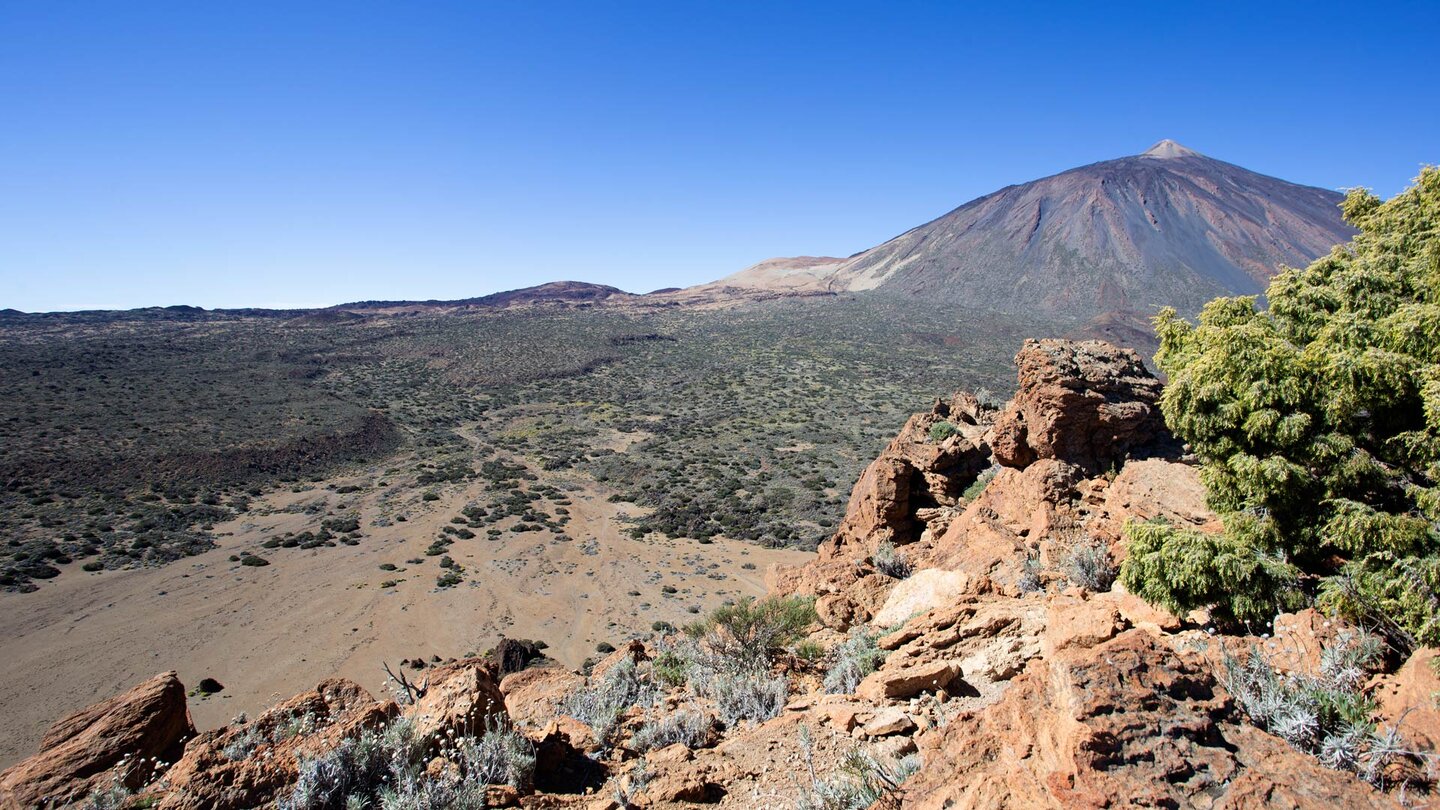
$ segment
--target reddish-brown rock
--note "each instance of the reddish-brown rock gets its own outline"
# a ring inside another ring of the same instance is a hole
[[[1370,696],[1379,703],[1379,716],[1385,725],[1395,727],[1414,749],[1440,753],[1440,673],[1436,664],[1440,651],[1433,648],[1422,648],[1414,653],[1396,673],[1378,678],[1373,685]]]
[[[567,694],[584,684],[583,677],[557,665],[530,668],[505,676],[499,685],[509,717],[517,725],[542,725],[550,719],[559,715],[561,702]]]
[[[273,801],[293,784],[298,774],[297,757],[315,756],[332,749],[342,741],[391,720],[398,712],[394,703],[378,701],[356,683],[337,678],[324,681],[314,689],[276,705],[251,721],[204,733],[191,742],[164,782],[168,789],[159,805],[162,810],[235,810],[260,806]]]
[[[981,494],[938,536],[912,553],[916,565],[964,572],[976,583],[990,582],[1001,591],[1015,596],[1026,589],[1021,585],[1027,567],[1039,562],[1045,545],[1063,541],[1061,528],[1074,526],[1081,519],[1074,504],[1075,486],[1082,478],[1078,467],[1059,461],[1046,459],[1021,470],[1001,469]]]
[[[1159,518],[1175,525],[1210,533],[1221,532],[1223,528],[1217,515],[1207,505],[1205,489],[1196,467],[1162,459],[1144,459],[1126,463],[1117,476],[1104,490],[1100,509],[1090,525],[1090,533],[1109,545],[1122,541],[1125,524],[1133,521],[1142,522]]]
[[[1056,459],[1073,464],[1093,475],[1123,463],[1134,452],[1167,435],[1158,406],[1161,384],[1146,368],[1136,352],[1100,341],[1028,340],[1015,359],[1019,370],[1019,391],[996,419],[990,443],[996,460],[1007,467],[1023,468],[1040,459]]]
[[[505,714],[504,699],[498,687],[493,664],[485,659],[475,658],[429,669],[422,680],[423,692],[412,704],[405,707],[402,713],[413,722],[416,733],[420,736],[440,735],[450,731],[460,735],[482,735],[491,721]]]
[[[989,463],[989,450],[983,439],[984,429],[993,414],[969,394],[958,394],[948,402],[937,402],[930,412],[913,415],[901,431],[862,474],[852,491],[845,516],[835,535],[820,547],[821,560],[847,555],[857,547],[873,552],[883,541],[902,546],[917,540],[926,527],[915,515],[921,510],[955,504],[959,495]],[[939,441],[931,437],[931,428],[945,421],[960,431]]]
[[[1133,630],[1092,648],[1070,648],[1055,657],[1034,660],[997,704],[950,722],[940,732],[923,736],[925,767],[905,785],[904,807],[919,808],[1233,807],[1348,808],[1397,807],[1391,799],[1352,776],[1328,769],[1274,737],[1239,721],[1203,659],[1183,659],[1147,631]]]
[[[186,706],[185,690],[175,672],[166,672],[149,679],[124,693],[87,707],[55,723],[44,735],[37,754],[0,773],[0,806],[7,810],[47,805],[66,806],[81,799],[96,787],[109,786],[116,777],[132,789],[140,787],[156,775],[153,759],[159,762],[171,762],[179,753],[183,740],[196,734]]]

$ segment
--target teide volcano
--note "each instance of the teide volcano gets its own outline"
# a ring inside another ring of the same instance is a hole
[[[1087,317],[1122,310],[1149,312],[1167,304],[1191,312],[1216,295],[1259,293],[1281,266],[1303,266],[1354,234],[1340,216],[1338,192],[1289,183],[1199,154],[1167,139],[1140,155],[1096,163],[998,191],[968,203],[939,218],[841,262],[819,285],[834,291],[873,289],[947,299],[970,306],[1011,311],[1039,311]]]

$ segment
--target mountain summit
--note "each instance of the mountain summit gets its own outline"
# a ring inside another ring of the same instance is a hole
[[[879,290],[937,298],[976,308],[1084,316],[1127,310],[1149,313],[1167,304],[1191,313],[1216,295],[1259,294],[1281,266],[1303,266],[1354,234],[1339,212],[1341,193],[1294,184],[1211,158],[1171,140],[1162,140],[1141,154],[1092,164],[988,194],[880,245],[836,263],[816,284],[832,291]]]
[[[1169,158],[1192,157],[1203,158],[1204,156],[1170,139],[1163,139],[1141,154],[1142,157],[1163,158]]]

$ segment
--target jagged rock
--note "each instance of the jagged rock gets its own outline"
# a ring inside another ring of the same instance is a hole
[[[1029,560],[1038,560],[1048,552],[1044,546],[1068,542],[1060,528],[1075,526],[1081,519],[1074,503],[1076,485],[1083,477],[1078,467],[1048,458],[1030,465],[1025,470],[1001,469],[987,487],[939,537],[915,551],[912,558],[917,566],[965,572],[976,584],[977,593],[991,588],[1016,596],[1028,589],[1023,582]]]
[[[413,722],[416,733],[421,736],[436,736],[451,731],[457,734],[482,734],[493,720],[505,714],[504,699],[497,685],[493,664],[484,658],[472,658],[452,664],[437,666],[429,670],[423,681],[424,693],[404,709],[404,715]]]
[[[625,659],[635,663],[650,660],[643,642],[637,639],[631,639],[612,652],[592,667],[590,674],[592,679],[602,678],[610,669]]]
[[[897,579],[881,574],[873,573],[859,578],[842,593],[827,594],[817,598],[815,607],[819,618],[826,627],[842,632],[853,626],[871,621],[873,615],[886,601],[888,596],[897,584]]]
[[[984,428],[993,414],[969,394],[958,394],[948,402],[937,402],[931,412],[913,415],[901,431],[862,474],[853,489],[844,518],[835,535],[820,547],[821,560],[845,555],[856,547],[872,552],[884,541],[902,545],[916,541],[926,526],[915,518],[918,511],[955,504],[958,496],[989,463],[989,450],[983,439]],[[931,428],[942,421],[955,426],[959,432],[939,441],[930,437]]]
[[[184,755],[166,775],[167,790],[159,805],[160,810],[237,810],[265,805],[283,794],[298,776],[297,758],[318,756],[367,729],[377,727],[394,718],[399,710],[393,702],[379,702],[357,683],[337,678],[323,681],[313,691],[302,693],[269,709],[254,720],[201,734],[186,746]]]
[[[156,776],[151,758],[170,763],[179,755],[183,740],[196,734],[186,704],[185,688],[174,671],[157,675],[121,694],[92,705],[58,721],[43,735],[37,754],[0,773],[0,806],[7,810],[36,807],[46,804],[66,806],[83,798],[95,787],[108,787],[116,777],[133,790]],[[118,769],[124,759],[126,766]]]
[[[1085,599],[1072,595],[1058,595],[1050,600],[1047,606],[1047,619],[1042,644],[1042,650],[1046,656],[1054,656],[1057,652],[1073,647],[1093,647],[1114,637],[1125,628],[1125,623],[1112,600],[1098,599]]]
[[[925,767],[905,785],[904,808],[1157,806],[1162,807],[1396,807],[1390,799],[1349,775],[1326,769],[1280,740],[1239,721],[1203,659],[1182,658],[1147,631],[1131,630],[1093,648],[1072,647],[1051,658],[1035,659],[996,704],[954,720],[921,740]]]
[[[562,699],[584,683],[583,677],[554,664],[545,666],[532,667],[506,676],[500,681],[499,688],[504,698],[506,709],[512,721],[517,724],[542,724],[559,713]]]
[[[1137,352],[1100,341],[1028,340],[1015,358],[1019,371],[1019,390],[995,420],[991,443],[996,461],[1008,467],[1023,468],[1040,459],[1055,459],[1074,464],[1092,475],[1121,464],[1136,450],[1151,445],[1167,435],[1158,406],[1161,384],[1144,366]]]
[[[1440,651],[1433,648],[1421,648],[1394,674],[1379,677],[1372,685],[1371,696],[1379,705],[1379,714],[1382,723],[1399,729],[1400,734],[1417,750],[1440,751],[1440,671],[1436,667],[1436,659],[1440,657]]]
[[[1044,605],[1038,598],[1020,599],[991,596],[965,596],[958,602],[915,617],[898,630],[877,640],[878,647],[890,652],[873,679],[877,682],[891,678],[891,672],[906,677],[918,666],[952,669],[957,675],[934,691],[944,690],[947,696],[964,696],[972,707],[992,702],[1003,692],[1006,682],[1022,671],[1029,660],[1040,653],[1046,615]],[[861,683],[866,696],[878,698],[886,694],[877,685]]]
[[[487,658],[494,666],[497,676],[502,677],[525,669],[533,661],[543,656],[540,646],[533,641],[502,638],[490,652]]]

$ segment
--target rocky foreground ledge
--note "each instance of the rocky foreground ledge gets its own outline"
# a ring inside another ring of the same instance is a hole
[[[686,636],[634,640],[582,675],[534,658],[534,649],[506,641],[490,656],[428,667],[389,699],[377,699],[354,683],[337,679],[221,729],[196,734],[179,680],[168,672],[56,723],[34,756],[0,774],[0,804],[4,809],[60,806],[193,808],[346,807],[347,790],[379,790],[380,806],[943,808],[1112,807],[1307,808],[1431,806],[1440,729],[1436,650],[1360,655],[1362,634],[1311,611],[1283,615],[1249,635],[1214,625],[1203,612],[1176,617],[1127,593],[1113,580],[1130,522],[1163,520],[1205,532],[1222,531],[1195,470],[1165,428],[1157,404],[1162,387],[1133,352],[1098,342],[1029,341],[1018,355],[1019,392],[1000,410],[961,393],[912,418],[857,482],[842,525],[807,565],[769,573],[774,605],[804,605],[809,626],[784,644],[759,643],[756,626],[716,620]],[[1376,718],[1372,735],[1350,746],[1308,728],[1284,700],[1303,684],[1323,683]],[[370,748],[419,763],[408,793],[356,765]],[[725,658],[747,648],[765,657],[738,682]]]

